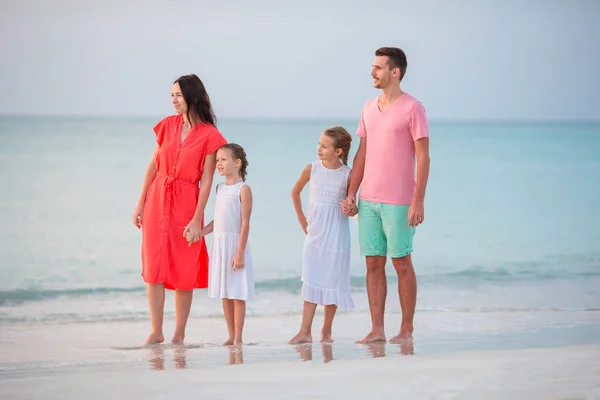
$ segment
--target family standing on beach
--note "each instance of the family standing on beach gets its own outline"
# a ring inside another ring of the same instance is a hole
[[[399,331],[389,342],[394,343],[412,339],[417,286],[411,255],[414,230],[424,219],[424,200],[429,172],[429,139],[427,118],[423,104],[399,88],[407,67],[406,55],[400,48],[384,47],[376,51],[371,73],[375,88],[381,89],[381,95],[367,102],[363,107],[357,134],[361,140],[351,169],[347,164],[352,138],[344,128],[338,126],[327,129],[321,134],[317,151],[318,160],[306,165],[292,191],[293,204],[300,224],[306,236],[303,249],[301,297],[304,303],[300,331],[288,342],[292,344],[312,342],[312,325],[317,305],[324,305],[324,322],[321,333],[321,342],[332,342],[332,324],[336,311],[354,308],[350,285],[350,239],[349,218],[358,214],[360,252],[366,259],[366,281],[372,329],[359,343],[385,342],[384,314],[387,291],[385,264],[389,255],[397,273],[402,319]],[[197,75],[184,75],[174,82],[171,95],[176,114],[165,118],[155,126],[156,145],[145,175],[140,196],[132,216],[133,223],[142,230],[142,277],[146,283],[152,329],[146,344],[163,343],[163,314],[166,288],[175,291],[176,326],[172,339],[174,344],[183,344],[194,288],[208,288],[209,297],[221,298],[229,335],[224,345],[241,345],[247,301],[254,298],[253,266],[248,241],[252,208],[252,191],[246,180],[248,161],[244,149],[237,144],[228,143],[216,127],[216,119],[205,87]],[[215,169],[226,181],[216,185],[214,219],[206,226],[204,212],[211,191]],[[303,210],[300,193],[310,181],[310,198],[306,216]],[[203,237],[213,233],[212,249],[209,254]]]

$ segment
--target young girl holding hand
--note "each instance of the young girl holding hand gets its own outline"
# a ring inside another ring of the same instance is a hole
[[[209,266],[209,280],[208,284],[209,298],[221,298],[229,335],[224,345],[242,345],[242,334],[246,311],[246,302],[254,297],[254,285],[252,261],[248,242],[250,219],[252,208],[252,193],[250,188],[245,182],[246,170],[248,163],[245,152],[242,147],[236,144],[230,143],[218,148],[216,156],[216,168],[219,174],[225,177],[226,181],[217,185],[214,218],[201,232],[202,237],[212,232],[214,234]]]
[[[317,305],[325,305],[321,343],[332,343],[331,335],[333,319],[337,309],[353,309],[354,305],[350,291],[350,234],[348,217],[342,213],[341,201],[346,198],[351,169],[347,165],[348,156],[352,139],[349,133],[342,127],[333,127],[324,131],[320,138],[317,150],[319,160],[305,166],[292,191],[293,202],[299,223],[306,235],[303,251],[302,285],[302,297],[304,301],[301,327],[299,333],[287,343],[296,344],[312,342],[312,325]],[[310,197],[307,218],[303,213],[300,193],[310,180]]]

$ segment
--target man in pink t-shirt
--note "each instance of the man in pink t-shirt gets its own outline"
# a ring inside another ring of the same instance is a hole
[[[406,72],[407,64],[405,53],[400,48],[384,47],[377,50],[371,73],[374,80],[374,87],[382,91],[381,95],[369,101],[364,105],[357,133],[361,140],[354,161],[347,199],[341,202],[346,215],[358,214],[360,247],[362,255],[366,256],[367,274],[367,289],[373,330],[359,342],[366,343],[386,341],[384,326],[384,314],[387,286],[385,271],[386,259],[390,256],[398,276],[402,321],[399,333],[391,339],[390,343],[399,343],[412,339],[413,325],[417,288],[416,278],[411,259],[413,237],[415,228],[424,221],[424,198],[429,172],[429,143],[428,124],[424,107],[418,100],[401,90],[400,83]],[[358,205],[356,205],[356,195],[361,185]]]

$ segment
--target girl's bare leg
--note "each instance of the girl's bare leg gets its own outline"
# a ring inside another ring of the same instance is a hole
[[[173,344],[183,344],[185,333],[186,326],[188,319],[190,313],[193,295],[193,290],[176,290],[175,293],[176,325],[176,326],[172,341]]]
[[[302,319],[301,328],[298,334],[289,341],[288,344],[312,343],[312,324],[316,310],[317,305],[306,301],[304,302]]]
[[[222,301],[223,309],[228,331],[229,337],[223,344],[225,346],[233,344],[235,335],[234,308],[234,300],[224,298]]]
[[[233,300],[234,306],[234,336],[233,345],[239,345],[243,344],[242,335],[245,319],[246,309],[246,302],[243,300]]]
[[[163,318],[165,295],[164,285],[161,283],[159,284],[147,284],[147,294],[152,330],[145,343],[148,344],[156,344],[164,342],[163,327]]]
[[[333,341],[331,337],[332,329],[332,325],[335,314],[337,310],[337,305],[325,305],[324,310],[324,322],[322,330],[322,334],[321,343],[332,343]]]

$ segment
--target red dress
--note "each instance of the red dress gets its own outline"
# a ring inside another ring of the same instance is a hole
[[[183,120],[183,115],[175,115],[164,118],[154,128],[160,148],[156,159],[157,173],[149,185],[144,208],[142,224],[142,276],[145,282],[152,284],[164,283],[165,288],[188,290],[196,288],[206,288],[208,284],[208,255],[204,239],[189,246],[183,235],[183,231],[194,215],[197,207],[199,191],[199,182],[204,169],[204,162],[206,155],[213,153],[221,146],[227,143],[221,133],[212,125],[200,123],[195,126],[181,144],[180,137]]]

